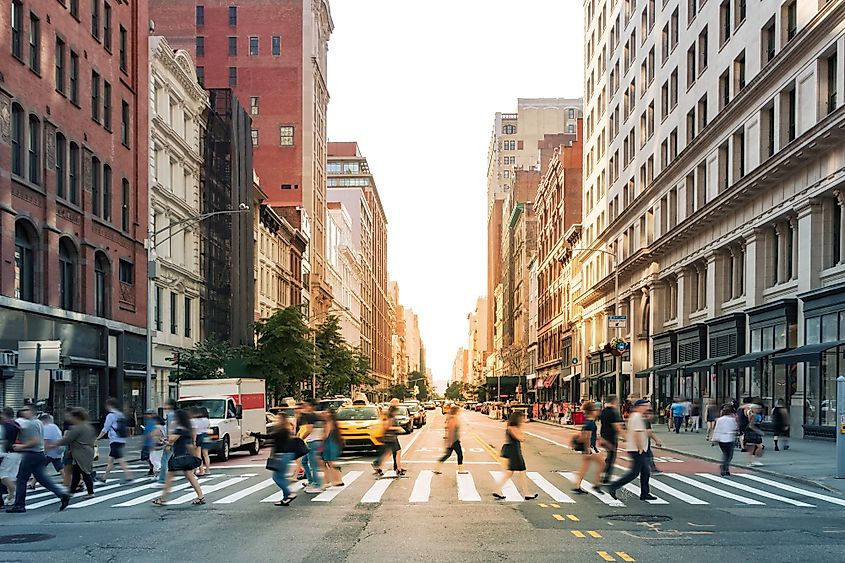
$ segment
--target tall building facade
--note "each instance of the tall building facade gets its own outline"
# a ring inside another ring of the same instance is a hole
[[[254,152],[254,165],[269,205],[276,206],[302,207],[310,220],[310,240],[308,262],[310,266],[309,291],[315,314],[330,309],[332,298],[323,273],[326,208],[326,113],[329,96],[326,84],[328,42],[333,29],[329,3],[325,0],[253,0],[237,3],[219,0],[200,0],[196,2],[153,0],[150,4],[158,33],[165,35],[174,47],[190,50],[195,56],[198,78],[208,88],[230,88],[252,118],[250,131]]]
[[[362,260],[362,290],[361,343],[362,351],[370,358],[372,371],[380,387],[388,386],[392,367],[391,346],[392,327],[388,297],[387,249],[387,219],[368,163],[355,142],[331,142],[328,146],[328,201],[337,201],[345,204],[353,223],[353,240]]]
[[[103,402],[110,395],[124,401],[130,411],[143,411],[145,399],[146,252],[148,169],[147,109],[148,87],[148,16],[146,3],[58,3],[39,0],[11,2],[0,16],[2,84],[0,88],[0,262],[0,342],[1,360],[0,397],[6,405],[21,405],[26,400],[39,400],[60,419],[66,405],[83,406],[99,419]],[[35,357],[26,343],[47,340],[36,378]]]
[[[585,1],[586,23],[584,202],[583,245],[592,250],[580,257],[583,289],[572,301],[583,310],[583,337],[592,377],[581,389],[589,395],[612,392],[650,395],[660,408],[677,396],[700,401],[757,398],[768,413],[778,399],[790,406],[793,434],[832,436],[835,424],[829,405],[841,365],[845,307],[842,171],[845,166],[842,58],[845,38],[845,2],[796,0],[748,4],[740,0],[720,2],[601,3]],[[617,376],[605,377],[616,366],[601,359],[602,344],[617,335],[631,343],[629,362]],[[625,328],[609,330],[606,319],[617,301],[628,322]],[[619,275],[619,295],[613,293],[614,272]]]
[[[154,407],[162,405],[169,396],[175,398],[175,382],[172,391],[169,378],[177,354],[194,346],[201,339],[200,320],[200,293],[204,283],[199,260],[200,228],[189,219],[200,214],[200,179],[203,160],[201,141],[205,133],[204,117],[208,109],[208,95],[198,83],[191,55],[183,50],[174,51],[163,37],[156,36],[149,39],[149,74],[150,78],[149,111],[149,231],[157,233],[155,253],[156,275],[151,292],[154,324],[152,363],[155,395],[152,403]]]

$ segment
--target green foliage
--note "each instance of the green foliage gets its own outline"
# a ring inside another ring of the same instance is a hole
[[[257,321],[254,326],[257,339],[257,346],[249,364],[258,377],[266,378],[267,392],[277,404],[285,396],[300,397],[301,382],[310,381],[315,364],[314,346],[311,340],[311,331],[308,326],[301,306],[293,306],[277,310],[268,318]]]
[[[181,351],[175,354],[170,360],[176,368],[168,377],[172,381],[225,378],[231,376],[230,372],[249,359],[252,353],[251,349],[244,347],[234,347],[227,341],[221,341],[213,339],[208,339],[197,343],[193,349]]]
[[[369,359],[358,350],[351,348],[342,335],[338,316],[328,315],[323,323],[318,326],[315,333],[317,386],[319,396],[346,395],[350,393],[352,386],[369,385],[375,384],[375,380],[370,377]]]

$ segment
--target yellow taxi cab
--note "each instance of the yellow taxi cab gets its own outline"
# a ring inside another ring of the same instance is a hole
[[[356,401],[351,405],[343,406],[336,411],[337,426],[344,440],[346,448],[353,449],[359,448],[364,449],[375,449],[382,445],[381,439],[383,432],[381,408],[374,404]]]

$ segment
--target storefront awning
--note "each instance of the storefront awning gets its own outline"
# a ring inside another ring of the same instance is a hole
[[[654,372],[664,368],[668,367],[669,364],[663,364],[661,365],[653,366],[641,371],[634,373],[635,378],[646,378],[650,376]]]
[[[821,354],[832,348],[845,344],[845,340],[839,340],[815,344],[801,346],[777,355],[773,357],[773,364],[791,364],[805,362],[820,362],[821,358]]]
[[[767,357],[771,355],[785,351],[785,347],[784,349],[763,351],[754,352],[736,357],[722,363],[722,367],[729,369],[740,369],[753,366]]]
[[[76,356],[65,356],[65,362],[64,362],[66,366],[77,366],[100,367],[106,367],[108,362],[99,359]]]
[[[654,369],[654,372],[659,375],[669,374],[673,374],[690,364],[695,363],[690,361],[691,362],[679,362],[677,363],[659,367]]]
[[[723,356],[705,359],[689,365],[684,368],[685,373],[689,374],[698,371],[706,371],[714,366],[722,364],[726,361],[736,357],[733,355],[726,355],[728,356]]]

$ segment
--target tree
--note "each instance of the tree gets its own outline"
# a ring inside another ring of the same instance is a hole
[[[353,386],[365,385],[376,383],[369,375],[369,359],[358,350],[351,348],[342,335],[338,316],[328,315],[323,323],[316,328],[315,337],[317,384],[321,395],[327,395],[348,394]]]
[[[177,369],[168,376],[171,381],[202,379],[211,379],[227,377],[230,370],[235,369],[237,365],[247,361],[252,352],[249,348],[232,346],[230,342],[211,339],[207,339],[196,343],[193,349],[178,352],[170,359]]]
[[[306,381],[310,382],[314,367],[314,346],[310,337],[311,331],[306,322],[302,307],[297,305],[279,309],[269,317],[256,322],[254,328],[257,338],[257,346],[255,352],[250,359],[250,367],[266,379],[267,391],[277,404],[286,396],[300,397],[301,393],[301,384]]]

